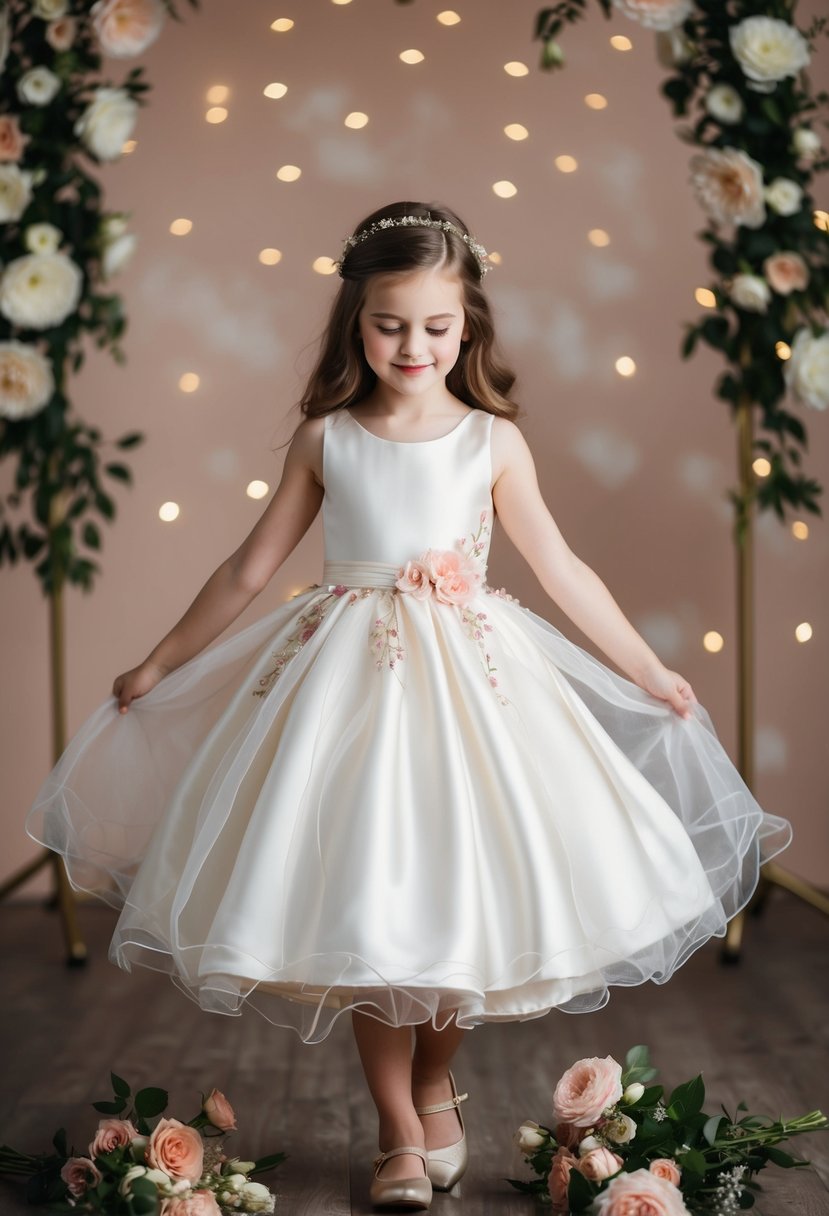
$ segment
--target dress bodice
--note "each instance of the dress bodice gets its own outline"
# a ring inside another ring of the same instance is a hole
[[[475,538],[479,562],[486,567],[492,516],[490,441],[493,415],[474,407],[449,433],[432,440],[409,442],[386,440],[369,432],[344,408],[325,416],[323,463],[323,523],[326,562],[350,561],[402,564],[429,548],[452,549],[465,537],[468,549]],[[481,531],[483,512],[488,526]]]

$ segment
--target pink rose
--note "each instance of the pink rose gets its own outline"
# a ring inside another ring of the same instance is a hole
[[[90,10],[92,23],[104,54],[115,57],[131,57],[141,53],[158,37],[164,20],[165,10],[161,0],[97,0]]]
[[[565,1146],[559,1146],[553,1158],[548,1180],[548,1188],[552,1204],[552,1210],[557,1213],[569,1213],[569,1205],[567,1194],[571,1170],[578,1166],[578,1160]]]
[[[482,576],[471,559],[467,555],[450,550],[437,551],[428,549],[427,567],[435,588],[434,593],[436,599],[441,603],[465,605],[472,599]]]
[[[795,290],[804,290],[809,282],[809,272],[808,267],[801,255],[793,251],[782,251],[771,255],[763,261],[763,270],[766,278],[773,289],[780,294],[786,295]]]
[[[103,1179],[100,1171],[90,1159],[83,1157],[70,1157],[60,1171],[60,1176],[67,1185],[69,1192],[76,1197],[83,1195],[89,1186],[95,1186]]]
[[[93,1160],[96,1156],[110,1152],[118,1146],[129,1144],[131,1140],[140,1134],[131,1121],[114,1118],[107,1118],[99,1120],[98,1129],[89,1147],[89,1155]]]
[[[423,560],[413,559],[406,562],[404,566],[400,568],[399,576],[395,584],[398,589],[412,595],[417,599],[425,599],[432,593],[432,587],[428,570]]]
[[[221,1210],[212,1191],[203,1189],[191,1192],[188,1196],[177,1196],[165,1198],[160,1205],[159,1216],[222,1216]]]
[[[624,1163],[622,1158],[604,1146],[591,1151],[579,1159],[577,1167],[584,1177],[594,1181],[601,1181],[618,1172]]]
[[[643,1168],[631,1172],[619,1174],[608,1182],[607,1186],[593,1201],[593,1210],[597,1216],[688,1216],[688,1210],[685,1205],[680,1191],[671,1183]]]
[[[145,1163],[154,1168],[162,1170],[174,1178],[182,1178],[195,1183],[201,1176],[203,1165],[204,1148],[202,1139],[197,1130],[174,1119],[161,1118],[149,1138],[145,1155]]]
[[[213,1125],[220,1130],[227,1132],[237,1129],[235,1113],[230,1103],[222,1092],[214,1088],[207,1097],[203,1105],[203,1111]]]
[[[673,1159],[669,1158],[653,1159],[649,1164],[649,1170],[658,1177],[663,1178],[675,1186],[679,1186],[681,1176],[681,1172],[680,1168]]]
[[[553,1105],[556,1117],[579,1126],[588,1126],[597,1122],[606,1108],[615,1104],[622,1097],[621,1065],[608,1055],[604,1058],[592,1057],[579,1060],[564,1073],[556,1085],[553,1096]]]
[[[21,132],[19,126],[19,118],[15,115],[4,114],[0,116],[0,161],[7,162],[16,162],[20,160],[25,147],[31,137]]]
[[[74,42],[76,31],[76,18],[66,16],[49,22],[46,27],[45,36],[47,43],[55,50],[60,52],[68,50]]]

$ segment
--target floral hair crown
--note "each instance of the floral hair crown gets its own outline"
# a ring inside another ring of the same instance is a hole
[[[487,260],[487,252],[482,245],[449,221],[410,215],[397,218],[385,217],[346,239],[340,259],[334,264],[340,276],[343,277],[343,264],[350,249],[381,230],[401,226],[422,226],[436,228],[453,233],[463,240],[475,255],[482,280],[492,265]]]

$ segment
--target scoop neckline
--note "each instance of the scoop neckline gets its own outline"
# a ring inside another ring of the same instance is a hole
[[[429,440],[411,441],[391,440],[377,435],[367,429],[356,419],[348,408],[344,407],[345,412],[356,426],[363,432],[379,442],[392,444],[396,446],[419,446],[441,442],[453,435],[460,429],[470,416],[481,411],[474,407],[470,408],[469,412],[449,431],[443,435]]]

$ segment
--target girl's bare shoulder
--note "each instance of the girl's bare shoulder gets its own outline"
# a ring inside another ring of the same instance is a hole
[[[522,432],[515,422],[498,415],[493,417],[491,436],[491,447],[493,484],[507,468],[530,474],[534,467],[531,452]]]
[[[303,467],[309,470],[318,484],[323,486],[323,450],[326,415],[304,418],[296,428],[292,438],[286,462],[289,460],[298,467]]]

